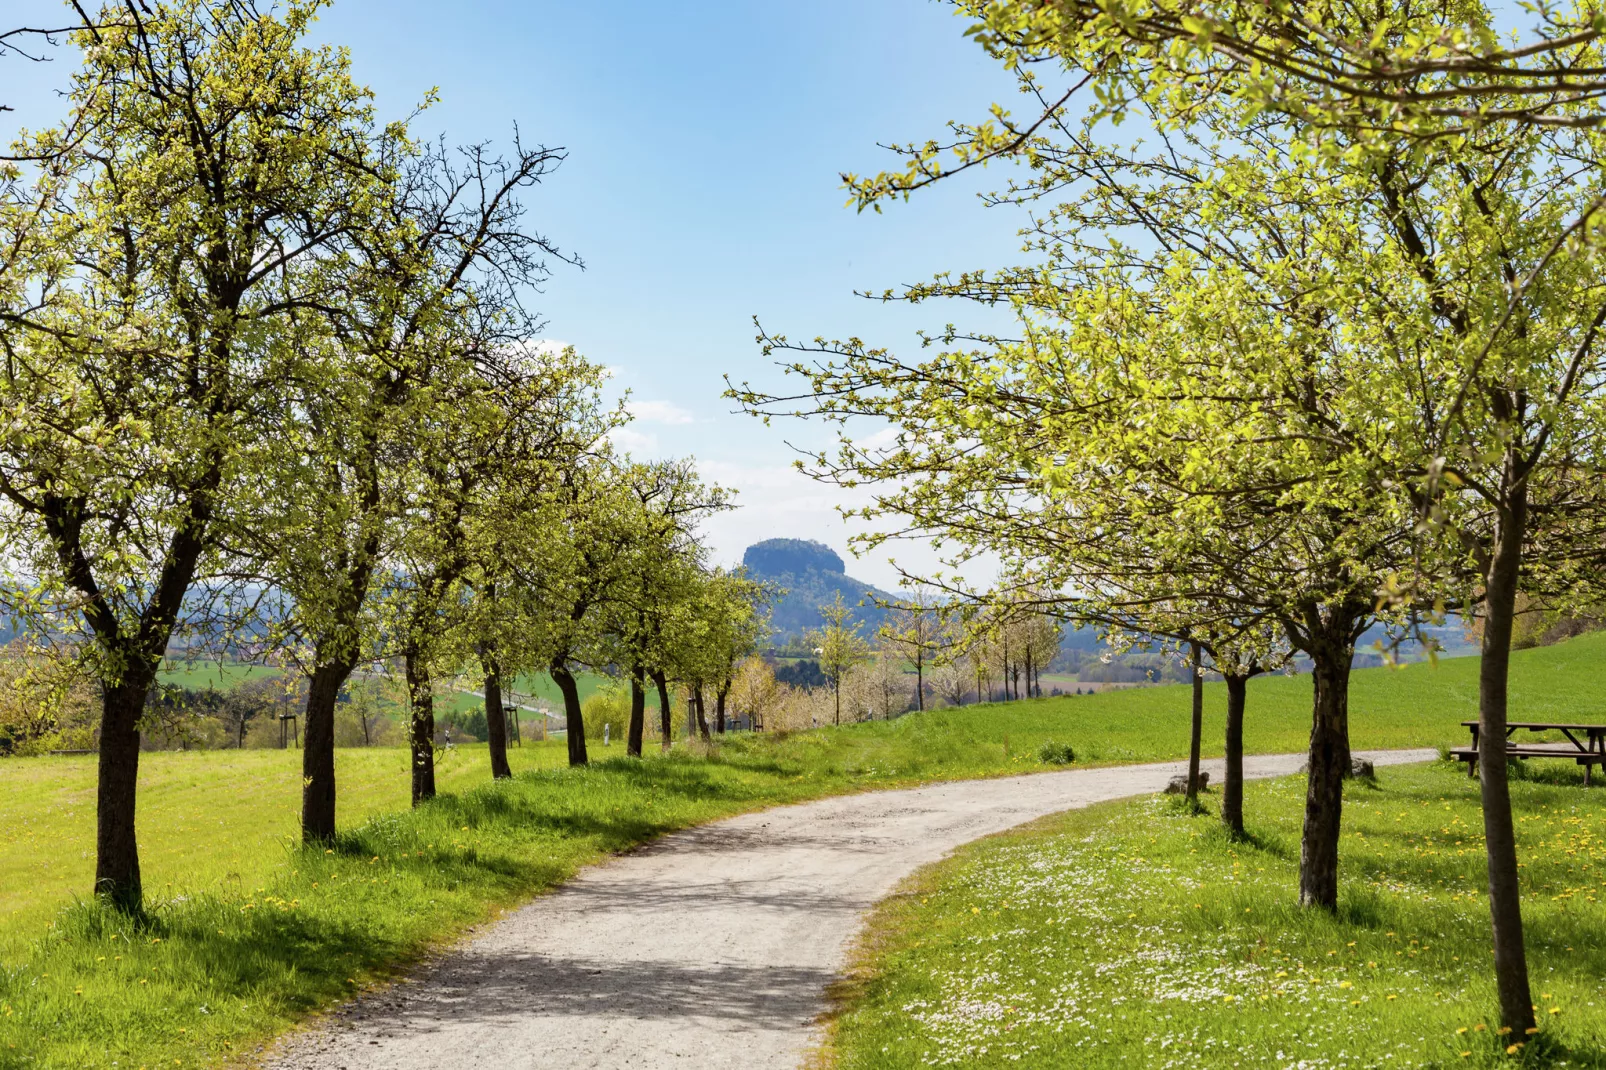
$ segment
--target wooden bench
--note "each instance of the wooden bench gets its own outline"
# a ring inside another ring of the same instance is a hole
[[[1591,785],[1593,767],[1598,764],[1606,765],[1606,725],[1544,722],[1507,722],[1507,757],[1572,760],[1584,767],[1584,782],[1586,787]],[[1472,746],[1452,749],[1451,756],[1468,764],[1469,776],[1477,776],[1479,723],[1475,721],[1462,721],[1463,726],[1471,730]],[[1560,731],[1567,741],[1522,743],[1511,740],[1512,734],[1519,730],[1537,732]]]

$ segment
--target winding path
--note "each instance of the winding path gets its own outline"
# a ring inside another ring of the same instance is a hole
[[[845,796],[749,814],[676,834],[591,869],[484,930],[410,981],[349,1003],[312,1030],[289,1038],[265,1063],[271,1070],[535,1070],[715,1068],[794,1070],[816,1040],[815,1022],[865,911],[910,873],[974,839],[1062,810],[1160,789],[1184,767],[1176,762],[1045,773]],[[1246,777],[1269,777],[1297,772],[1303,754],[1246,757]],[[1381,765],[1430,760],[1433,750],[1360,753]],[[1206,762],[1214,781],[1221,776],[1221,762]]]

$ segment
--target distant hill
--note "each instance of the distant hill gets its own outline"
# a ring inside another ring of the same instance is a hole
[[[742,563],[753,577],[775,583],[786,589],[786,594],[772,606],[772,628],[776,643],[802,638],[809,630],[822,625],[818,606],[832,602],[839,592],[845,604],[853,607],[853,620],[860,624],[860,633],[868,640],[885,621],[888,612],[873,605],[874,598],[893,599],[897,597],[847,575],[843,558],[824,544],[815,541],[779,538],[762,541],[747,548]]]

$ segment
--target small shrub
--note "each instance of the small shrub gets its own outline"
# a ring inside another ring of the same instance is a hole
[[[610,745],[623,742],[627,733],[630,714],[630,695],[628,687],[622,687],[615,683],[603,687],[582,703],[582,713],[588,745],[601,745],[604,738],[604,725],[609,725],[608,736]]]
[[[1059,765],[1067,765],[1075,762],[1075,754],[1071,745],[1048,740],[1039,748],[1038,755],[1039,759],[1046,764]]]

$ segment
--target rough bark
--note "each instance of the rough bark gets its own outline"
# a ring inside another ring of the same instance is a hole
[[[311,675],[304,714],[302,829],[303,841],[308,844],[332,841],[336,834],[336,791],[334,741],[335,713],[339,692],[354,667],[351,663],[324,663],[316,666]]]
[[[411,710],[410,731],[412,805],[416,806],[434,798],[436,794],[433,738],[435,727],[433,712],[433,685],[428,667],[416,653],[408,652],[404,658]]]
[[[574,767],[588,764],[585,730],[577,682],[562,660],[552,663],[549,671],[563,698],[567,731],[569,766]]]
[[[139,724],[146,703],[151,681],[144,675],[127,674],[122,682],[104,689],[98,759],[96,893],[122,912],[139,913],[142,909],[142,887],[135,826],[140,739]]]
[[[1245,834],[1243,819],[1243,722],[1247,693],[1247,675],[1226,675],[1227,706],[1225,736],[1225,775],[1222,792],[1221,820],[1234,838],[1242,838]]]
[[[642,669],[639,665],[633,668],[630,679],[631,693],[631,710],[627,738],[627,755],[633,757],[642,757],[645,722],[645,698]]]
[[[1199,642],[1191,642],[1190,647],[1192,667],[1190,746],[1186,796],[1190,804],[1197,805],[1202,739],[1203,697],[1202,652]]]
[[[661,751],[668,752],[672,745],[672,714],[666,676],[661,670],[655,670],[651,673],[660,701]]]
[[[727,718],[726,714],[728,695],[733,682],[727,677],[716,692],[716,710],[715,721],[717,733],[723,735],[726,731],[726,724]]]
[[[1508,507],[1500,511],[1494,545],[1487,572],[1484,629],[1480,670],[1478,762],[1485,834],[1495,972],[1502,1024],[1519,1037],[1535,1024],[1527,969],[1520,904],[1520,888],[1506,755],[1509,658],[1527,510],[1526,487],[1513,475],[1514,463],[1508,459],[1505,478]]]
[[[493,779],[506,779],[512,776],[507,754],[508,734],[503,699],[499,666],[494,654],[487,651],[482,657],[482,666],[485,672],[484,699],[487,722],[488,745]]]
[[[1347,717],[1347,692],[1354,644],[1345,625],[1344,635],[1313,643],[1307,652],[1313,659],[1313,720],[1310,741],[1306,807],[1301,846],[1299,886],[1299,905],[1337,911],[1338,853],[1343,801],[1343,783],[1350,765]]]
[[[924,711],[923,698],[924,694],[923,675],[923,652],[917,645],[915,654],[917,681],[917,711]]]
[[[694,711],[696,728],[699,735],[704,742],[711,742],[710,727],[707,720],[703,687],[700,682],[692,689],[692,707]]]

